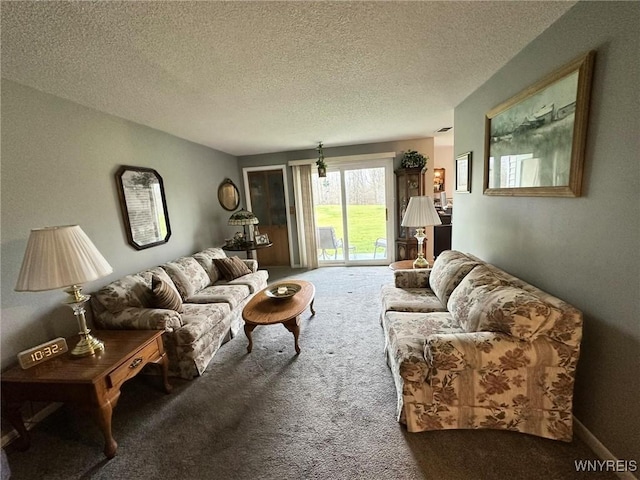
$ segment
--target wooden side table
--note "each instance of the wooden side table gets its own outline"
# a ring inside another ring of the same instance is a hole
[[[253,242],[242,246],[235,246],[225,245],[221,248],[226,251],[232,251],[236,252],[243,251],[247,253],[247,259],[253,259],[253,251],[273,246],[272,242],[265,244],[256,244]]]
[[[16,366],[2,373],[1,381],[3,402],[6,409],[7,417],[20,436],[18,447],[27,450],[30,444],[30,438],[24,424],[20,409],[23,402],[28,401],[58,402],[73,403],[92,414],[101,428],[105,441],[104,454],[108,459],[116,455],[117,444],[112,435],[111,428],[112,413],[120,396],[120,388],[123,383],[138,374],[147,363],[162,364],[164,390],[168,393],[172,390],[168,380],[168,358],[164,350],[161,330],[110,330],[94,332],[95,336],[104,342],[105,350],[92,356],[77,358],[71,357],[69,352],[26,370]],[[78,339],[77,335],[67,339],[69,346],[75,345]]]
[[[408,269],[414,269],[413,264],[414,260],[412,259],[410,260],[403,260],[394,262],[389,265],[389,268],[393,270]]]

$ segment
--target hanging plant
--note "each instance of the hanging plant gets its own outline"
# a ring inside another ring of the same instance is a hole
[[[404,153],[401,163],[402,168],[421,168],[425,167],[427,162],[429,158],[421,154],[414,150],[409,150]]]
[[[323,146],[321,141],[318,145],[319,146],[315,149],[318,151],[318,159],[316,160],[316,164],[318,168],[318,176],[321,177],[326,177],[326,164],[324,160]]]

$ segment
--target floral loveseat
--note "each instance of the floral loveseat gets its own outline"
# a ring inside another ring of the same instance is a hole
[[[572,397],[582,331],[582,313],[572,306],[473,256],[450,250],[440,254],[431,269],[395,271],[395,284],[382,286],[382,321],[385,337],[385,350],[397,391],[397,418],[411,432],[443,429],[488,428],[513,430],[563,441],[572,440]]]
[[[227,259],[225,252],[219,248],[209,248],[191,256],[183,257],[154,268],[126,276],[105,286],[90,297],[96,326],[103,329],[158,329],[166,331],[163,337],[169,360],[171,375],[189,379],[202,374],[222,343],[237,335],[242,325],[242,309],[253,295],[267,285],[268,271],[258,270],[256,260]],[[239,263],[244,264],[235,274],[240,276],[228,281],[224,279],[223,272],[229,279],[234,276],[227,271],[229,266]]]

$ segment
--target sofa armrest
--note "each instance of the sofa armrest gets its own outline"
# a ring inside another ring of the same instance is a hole
[[[243,261],[251,271],[253,273],[257,272],[258,268],[258,261],[254,259],[243,259]]]
[[[504,333],[488,332],[479,332],[448,334],[436,334],[428,336],[425,341],[424,355],[429,365],[437,370],[461,371],[467,368],[478,370],[512,370],[540,366],[551,366],[562,367],[561,350],[554,348],[555,342],[543,337],[538,338],[532,342],[520,340]]]
[[[432,269],[401,269],[394,271],[394,276],[395,286],[398,288],[429,288],[429,276]]]
[[[170,332],[183,326],[181,314],[173,310],[153,308],[149,308],[129,307],[115,314],[106,311],[99,315],[96,320],[102,328],[111,329],[162,330]]]

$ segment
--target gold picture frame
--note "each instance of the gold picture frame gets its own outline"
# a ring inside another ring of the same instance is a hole
[[[488,112],[485,119],[485,140],[484,195],[521,196],[544,196],[577,197],[581,195],[586,136],[595,51],[589,51]]]

